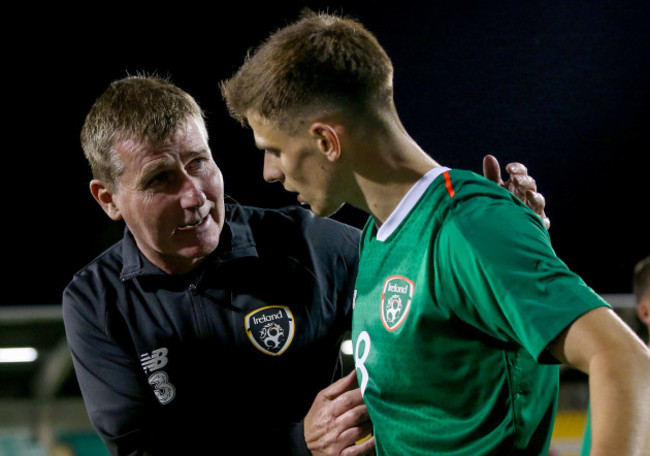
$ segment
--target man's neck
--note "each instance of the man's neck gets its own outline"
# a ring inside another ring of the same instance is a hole
[[[380,227],[415,183],[430,170],[440,165],[430,157],[407,135],[403,135],[389,147],[385,144],[370,152],[356,164],[355,174],[358,190],[355,200],[349,203],[371,214]]]

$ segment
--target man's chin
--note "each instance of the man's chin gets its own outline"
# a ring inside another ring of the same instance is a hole
[[[196,252],[191,255],[185,252],[181,255],[177,255],[174,259],[168,259],[166,262],[166,267],[164,269],[169,273],[182,275],[190,272],[198,267],[206,259],[209,254]]]
[[[183,273],[188,272],[199,266],[210,254],[216,250],[219,243],[219,239],[217,236],[216,240],[212,240],[212,242],[202,242],[196,245],[183,247],[177,250],[174,255],[168,258],[169,262],[175,264],[175,269],[177,269]]]
[[[332,217],[334,215],[343,207],[343,203],[337,207],[320,207],[308,206],[309,208],[316,216],[324,218]],[[306,206],[308,205],[303,205]]]
[[[189,262],[201,261],[203,259],[208,256],[217,249],[219,242],[218,237],[215,241],[202,243],[194,246],[190,246],[183,248],[178,251],[178,256],[185,259]]]

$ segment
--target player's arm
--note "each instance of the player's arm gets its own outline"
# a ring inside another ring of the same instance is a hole
[[[619,454],[631,456],[642,455],[642,447],[645,435],[650,431],[650,389],[647,384],[650,377],[650,351],[622,320],[611,309],[603,307],[585,313],[571,324],[549,347],[550,352],[559,360],[589,375],[592,429],[591,456]]]
[[[327,456],[332,455],[351,456],[374,455],[374,437],[364,440],[372,431],[372,425],[357,383],[356,370],[351,373],[321,391],[317,396],[304,420],[304,430],[307,446],[314,456]]]
[[[491,155],[486,155],[483,161],[483,173],[486,178],[494,182],[508,190],[516,196],[537,214],[542,220],[546,228],[550,229],[550,220],[545,213],[545,199],[542,194],[537,191],[536,181],[528,173],[527,169],[523,164],[516,162],[510,163],[506,166],[506,170],[509,174],[509,178],[506,182],[502,181],[500,166],[496,158]]]

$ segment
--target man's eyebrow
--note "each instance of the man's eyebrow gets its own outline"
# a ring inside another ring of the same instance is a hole
[[[158,160],[157,160],[152,164],[145,164],[141,169],[140,177],[145,180],[148,178],[157,174],[161,171],[168,168],[174,164],[174,159],[163,158]]]
[[[202,148],[202,149],[193,150],[186,152],[182,154],[183,158],[188,159],[192,159],[198,156],[211,156],[211,152],[210,150],[206,148]]]
[[[279,148],[273,147],[262,141],[255,140],[255,144],[256,148],[262,151],[277,152],[278,152]]]
[[[254,143],[257,149],[262,150],[273,150],[273,149],[264,139],[264,138],[254,134]]]
[[[141,177],[145,179],[156,174],[161,171],[165,170],[176,163],[174,159],[165,157],[157,160],[152,164],[145,164],[141,169]],[[200,149],[196,150],[191,150],[183,153],[182,157],[184,161],[190,161],[197,157],[210,157],[211,153],[209,149]]]

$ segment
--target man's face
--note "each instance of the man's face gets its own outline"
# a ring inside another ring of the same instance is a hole
[[[256,145],[259,149],[264,151],[264,166],[263,171],[264,179],[268,182],[281,182],[287,191],[298,193],[297,198],[300,203],[309,205],[311,210],[318,216],[325,217],[332,215],[343,205],[344,201],[338,194],[335,183],[336,175],[333,163],[327,159],[318,146],[317,140],[306,128],[301,132],[289,135],[263,117],[253,114],[248,117],[248,123],[253,131]]]
[[[110,216],[116,219],[123,218],[133,235],[138,246],[145,256],[160,268],[170,273],[183,273],[189,271],[217,247],[225,216],[223,182],[221,173],[213,159],[205,136],[196,119],[190,118],[186,124],[162,143],[156,144],[146,141],[122,140],[113,146],[125,168],[119,178],[119,188],[112,195],[112,201],[117,213]]]

